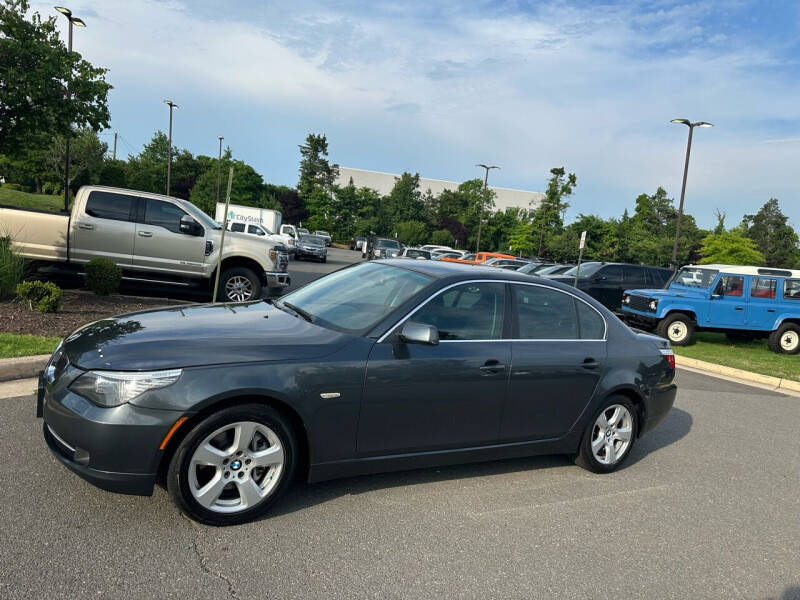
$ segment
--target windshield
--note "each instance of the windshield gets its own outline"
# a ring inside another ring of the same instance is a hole
[[[677,274],[672,283],[683,286],[702,288],[709,288],[718,274],[717,270],[694,268],[682,268]]]
[[[417,272],[382,264],[368,262],[340,270],[316,280],[282,298],[278,303],[280,307],[284,300],[309,314],[314,323],[349,333],[358,333],[367,331],[417,293],[431,283],[432,278]]]
[[[382,239],[376,241],[375,246],[377,247],[400,248],[399,242],[392,240],[386,240]]]
[[[308,230],[304,228],[298,228],[297,231],[300,234],[308,234],[310,233],[309,230]]]
[[[203,225],[213,230],[221,230],[222,228],[220,224],[215,221],[192,203],[184,200],[180,200],[181,206],[185,209],[198,221]]]
[[[300,242],[313,245],[325,245],[325,240],[321,237],[316,235],[312,235],[302,234],[300,237]]]
[[[324,231],[317,231],[316,230],[315,235],[323,236],[327,236],[329,235],[328,232]]]
[[[603,265],[603,263],[597,262],[588,262],[577,266],[573,267],[564,272],[563,275],[568,276],[574,276],[579,271],[579,275],[583,277],[587,277],[592,275],[600,269]]]

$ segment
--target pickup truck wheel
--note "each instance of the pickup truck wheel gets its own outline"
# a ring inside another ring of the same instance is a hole
[[[674,313],[661,320],[656,327],[656,331],[658,335],[667,339],[674,345],[681,346],[687,345],[691,340],[695,327],[694,321],[687,315],[680,313]]]
[[[220,526],[236,524],[251,520],[265,513],[286,489],[292,480],[297,456],[295,436],[291,427],[282,415],[269,406],[257,404],[246,404],[223,409],[210,415],[195,425],[178,446],[170,462],[167,477],[167,487],[172,500],[188,516],[203,523]]]
[[[768,339],[768,346],[773,352],[787,354],[798,354],[800,351],[800,326],[793,323],[785,323],[776,330],[771,333]]]
[[[247,268],[243,267],[236,267],[224,271],[221,276],[220,281],[217,300],[224,302],[243,302],[260,299],[262,290],[261,282],[254,272]]]

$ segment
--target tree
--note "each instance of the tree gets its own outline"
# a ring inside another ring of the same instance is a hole
[[[395,227],[398,238],[405,244],[414,246],[423,244],[427,241],[428,231],[426,224],[420,221],[410,220],[397,223]]]
[[[394,229],[398,223],[421,219],[424,213],[421,193],[419,189],[419,173],[412,175],[405,171],[396,181],[391,191],[383,201],[383,216],[387,229]]]
[[[550,169],[551,176],[544,198],[534,212],[533,220],[534,228],[539,237],[537,255],[541,256],[549,254],[546,250],[548,240],[557,235],[563,230],[563,220],[564,214],[569,205],[564,199],[570,196],[577,183],[576,175],[572,173],[567,175],[563,166]]]
[[[257,173],[253,167],[240,160],[223,157],[221,181],[220,202],[224,202],[226,192],[229,169],[233,166],[233,175],[231,193],[231,203],[246,206],[262,208],[272,208],[276,205],[265,192],[261,175]],[[205,170],[191,189],[190,198],[191,202],[213,217],[216,210],[216,184],[217,178],[216,167]]]
[[[73,190],[77,190],[79,186],[99,183],[100,175],[103,169],[104,158],[108,148],[106,143],[100,141],[96,133],[90,129],[85,128],[77,131],[75,137],[72,141],[70,153],[70,186]],[[58,192],[62,189],[64,178],[64,170],[66,154],[66,141],[64,137],[58,136],[54,139],[48,154],[47,169],[44,175],[45,180],[55,185]]]
[[[300,169],[300,174],[297,189],[300,196],[307,203],[314,189],[321,188],[326,191],[331,191],[340,170],[336,164],[331,165],[328,160],[328,144],[325,134],[308,134],[304,144],[299,146],[301,156]]]
[[[447,246],[451,246],[454,242],[453,237],[448,230],[437,230],[432,232],[431,237],[431,243],[435,245]]]
[[[533,223],[529,222],[519,222],[513,229],[510,235],[509,244],[513,252],[519,256],[528,256],[532,254],[534,248],[533,235]]]
[[[777,198],[770,198],[755,215],[745,215],[742,224],[745,236],[753,241],[759,251],[763,254],[767,266],[781,268],[792,268],[800,266],[800,250],[798,250],[798,235],[788,223],[788,218],[781,212]]]
[[[110,116],[107,104],[107,95],[112,86],[105,81],[106,69],[94,67],[77,52],[69,53],[58,35],[55,25],[55,17],[44,19],[35,11],[28,21],[29,0],[7,0],[0,7],[0,154],[14,156],[30,145],[31,140],[51,139],[55,136],[72,135],[72,125],[97,131],[108,126]]]
[[[719,234],[709,234],[703,240],[700,252],[703,256],[698,263],[705,264],[756,265],[764,264],[764,255],[757,248],[753,241],[736,232],[726,232]]]

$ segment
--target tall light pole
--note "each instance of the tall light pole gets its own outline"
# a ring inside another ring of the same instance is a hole
[[[485,175],[483,193],[480,205],[479,222],[476,245],[476,252],[478,252],[480,248],[480,242],[482,226],[482,221],[484,209],[484,203],[488,194],[488,178],[489,170],[494,169],[500,169],[500,167],[494,165],[490,166],[485,164],[476,164],[477,167],[485,168]]]
[[[64,210],[69,212],[69,202],[70,180],[69,174],[70,170],[70,155],[71,129],[70,124],[70,130],[65,137],[65,171],[64,194]],[[86,27],[85,22],[81,19],[73,16],[71,10],[67,8],[56,6],[55,9],[66,17],[69,23],[68,30],[68,51],[71,56],[72,51],[73,25],[81,27]],[[70,86],[72,78],[72,68],[70,67],[69,79],[67,82],[67,102],[71,101],[71,93]]]
[[[172,135],[173,108],[178,108],[178,105],[170,100],[164,100],[164,103],[169,106],[169,123],[168,146],[167,168],[166,189],[166,195],[170,194],[171,161]]]
[[[710,123],[704,121],[694,122],[682,118],[670,120],[673,123],[685,124],[689,130],[682,184],[676,228],[671,262],[674,270],[677,270],[677,253],[684,202],[687,177],[691,147],[693,130],[695,127],[708,128],[714,126]]]
[[[221,166],[222,144],[224,137],[221,135],[218,136],[219,144],[219,152],[217,168],[216,196],[216,200],[215,209],[216,211],[216,204],[219,204],[220,182],[221,172],[220,170]]]

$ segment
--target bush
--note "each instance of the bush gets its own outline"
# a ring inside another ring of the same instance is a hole
[[[115,263],[110,260],[102,258],[96,258],[91,260],[86,264],[85,273],[85,283],[87,288],[99,295],[108,295],[117,291],[121,282],[122,270]]]
[[[56,284],[50,282],[34,281],[22,282],[16,286],[16,293],[19,298],[27,303],[31,310],[35,309],[41,312],[52,313],[57,312],[61,309],[62,291]]]
[[[6,183],[2,185],[4,189],[13,190],[23,192],[31,192],[31,187],[15,183]]]
[[[49,195],[57,195],[61,194],[62,190],[62,185],[57,183],[51,182],[45,182],[42,186],[42,194]]]
[[[397,224],[395,228],[398,236],[405,244],[413,246],[424,244],[427,239],[427,228],[425,224],[419,221],[405,221]]]
[[[454,239],[452,235],[451,235],[449,231],[443,229],[441,230],[437,230],[432,233],[430,244],[449,246],[453,245]]]
[[[24,260],[15,253],[13,251],[11,247],[11,238],[7,236],[0,238],[0,298],[13,295],[15,288],[22,280],[24,272]]]

